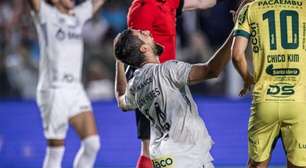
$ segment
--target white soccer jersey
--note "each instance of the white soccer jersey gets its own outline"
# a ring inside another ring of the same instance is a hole
[[[138,108],[151,122],[151,140],[150,151],[155,167],[164,166],[179,168],[187,168],[185,167],[196,168],[200,167],[213,160],[209,153],[212,143],[211,137],[209,135],[205,125],[198,113],[197,107],[193,99],[188,86],[188,76],[192,66],[189,64],[177,61],[169,61],[163,64],[147,64],[135,71],[134,76],[129,82],[125,97],[126,104],[131,108]]]
[[[82,30],[84,23],[93,15],[93,9],[92,2],[88,0],[78,6],[72,11],[73,15],[68,15],[61,13],[55,8],[51,6],[42,0],[41,0],[39,13],[33,13],[34,20],[38,34],[40,46],[40,72],[39,77],[38,90],[42,90],[46,88],[55,87],[63,83],[81,82],[81,71],[83,59],[83,54],[84,46],[83,48]]]

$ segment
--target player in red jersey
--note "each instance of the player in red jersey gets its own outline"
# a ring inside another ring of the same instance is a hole
[[[153,38],[164,47],[164,51],[159,60],[162,62],[175,59],[176,51],[176,18],[181,14],[183,10],[206,9],[214,6],[217,0],[133,0],[128,13],[128,27],[130,28],[144,30],[149,30],[152,34]]]
[[[162,63],[167,61],[176,59],[176,19],[184,10],[205,9],[212,7],[216,4],[217,0],[133,0],[129,10],[127,18],[128,22],[128,27],[130,28],[142,30],[149,30],[152,34],[155,41],[163,46],[163,52],[160,58],[160,62]],[[136,109],[136,114],[137,130],[138,138],[142,140],[141,150],[141,154],[138,160],[137,168],[152,168],[152,163],[149,157],[150,126],[150,122]],[[130,68],[130,70],[127,70],[127,78],[130,79],[133,74],[133,68]]]

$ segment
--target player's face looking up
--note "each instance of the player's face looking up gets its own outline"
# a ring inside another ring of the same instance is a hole
[[[162,54],[163,50],[163,46],[162,46],[154,41],[154,40],[150,32],[151,31],[145,30],[132,30],[134,35],[135,35],[141,40],[145,43],[143,44],[149,45],[151,49],[154,54],[154,55],[159,56]],[[144,51],[141,52],[145,52],[145,50],[141,48],[139,49]]]
[[[150,44],[154,43],[153,37],[151,35],[150,31],[144,30],[137,30],[131,29],[132,33],[145,43]]]

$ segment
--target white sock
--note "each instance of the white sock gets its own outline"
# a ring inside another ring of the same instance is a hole
[[[47,148],[44,160],[43,167],[44,168],[61,168],[61,164],[63,157],[63,156],[65,149],[62,145],[61,147],[47,147]]]
[[[82,141],[81,147],[78,152],[76,156],[73,164],[73,168],[92,168],[94,165],[94,161],[95,163],[97,153],[100,147],[100,140],[98,135],[94,135],[86,138]]]

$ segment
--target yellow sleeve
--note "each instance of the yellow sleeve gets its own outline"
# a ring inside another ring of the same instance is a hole
[[[241,36],[247,38],[249,38],[251,32],[249,20],[249,9],[250,5],[245,5],[241,10],[238,16],[238,19],[235,26],[234,31],[234,36]]]

